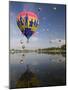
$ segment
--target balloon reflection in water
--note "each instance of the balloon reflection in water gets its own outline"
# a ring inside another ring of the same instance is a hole
[[[21,61],[20,59],[20,64],[24,63],[23,62],[23,58]]]
[[[22,59],[20,60],[20,64],[23,64],[24,63],[25,55],[26,54],[22,54]]]
[[[41,85],[41,81],[39,80],[38,79],[35,73],[33,73],[30,69],[28,65],[27,68],[25,72],[24,71],[24,75],[23,73],[20,78],[16,81],[16,88],[22,88],[29,87],[33,87],[40,86]]]

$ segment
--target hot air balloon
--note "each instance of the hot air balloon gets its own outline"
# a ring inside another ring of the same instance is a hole
[[[22,48],[25,49],[25,46],[23,44]]]
[[[23,42],[24,41],[20,40],[20,43],[23,44]]]
[[[38,27],[39,23],[38,17],[37,16],[34,12],[28,11],[24,11],[20,12],[17,16],[17,24],[19,28],[22,33],[23,34],[24,34],[27,39],[27,43],[28,42],[30,37],[34,34]]]
[[[58,41],[61,42],[61,40]]]
[[[38,8],[39,13],[41,10],[41,8]]]

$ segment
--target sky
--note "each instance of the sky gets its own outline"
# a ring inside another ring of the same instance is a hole
[[[9,6],[9,13],[10,17],[9,15],[10,22],[9,20],[10,25],[9,23],[10,29],[10,49],[14,48],[17,49],[21,49],[22,47],[22,45],[26,45],[24,46],[28,49],[45,48],[52,47],[59,47],[64,44],[65,44],[65,5],[55,4],[44,4],[34,3],[18,2],[10,1]],[[27,43],[27,39],[21,32],[17,25],[16,19],[17,15],[22,11],[31,11],[35,13],[36,13],[36,16],[37,14],[39,20],[39,24],[38,28],[35,33],[35,34],[30,37],[29,42],[30,43]],[[24,44],[19,43],[22,41],[23,43]]]

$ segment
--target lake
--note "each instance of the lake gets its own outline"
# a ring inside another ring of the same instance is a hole
[[[10,60],[9,64],[10,63],[9,67],[10,69],[10,88],[24,88],[33,87],[37,87],[52,86],[56,86],[65,85],[66,83],[66,63],[65,59],[66,60],[65,56],[64,56],[60,54],[50,54],[40,53],[40,54],[32,52],[33,53],[18,53],[10,54]]]

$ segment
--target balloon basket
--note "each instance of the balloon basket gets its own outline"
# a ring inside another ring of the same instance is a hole
[[[29,43],[29,40],[27,38],[27,43]]]

